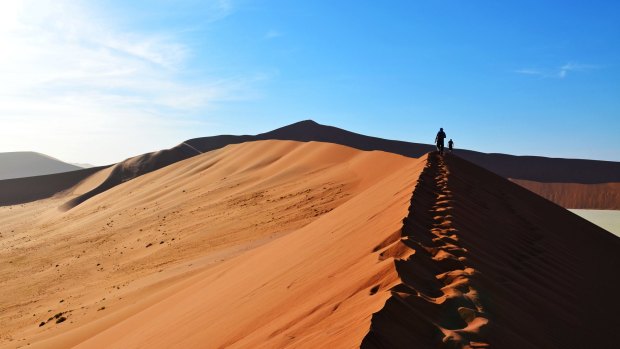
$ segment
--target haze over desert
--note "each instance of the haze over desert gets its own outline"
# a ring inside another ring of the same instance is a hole
[[[620,2],[604,0],[586,2],[406,1],[377,2],[325,1],[190,0],[134,2],[115,0],[5,0],[0,7],[0,349],[132,349],[300,348],[427,349],[571,349],[619,347],[620,303],[616,295],[620,287],[620,65]]]

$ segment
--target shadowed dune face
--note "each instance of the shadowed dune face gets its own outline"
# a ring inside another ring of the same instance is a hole
[[[98,331],[124,318],[155,301],[182,280],[221,263],[243,252],[297,230],[326,215],[414,160],[379,152],[363,152],[331,144],[263,141],[235,145],[187,159],[109,189],[67,212],[61,212],[56,209],[67,197],[49,199],[23,205],[0,208],[0,262],[7,267],[0,270],[3,292],[0,296],[0,341],[10,348],[24,342],[19,339],[37,340],[74,330],[83,325],[95,326]],[[100,173],[97,178],[84,182],[67,195],[78,195],[99,184],[110,173]],[[61,312],[67,319],[61,325],[47,319]],[[80,342],[80,334],[68,342]],[[276,260],[270,269],[279,265]]]
[[[105,172],[106,167],[97,167],[61,173],[31,177],[19,178],[0,180],[0,206],[4,206],[22,204],[32,202],[38,200],[47,199],[56,195],[63,196],[65,191],[72,191],[72,188],[84,181],[88,181],[91,176],[96,176],[100,172]]]
[[[608,335],[620,324],[617,316],[618,304],[602,299],[599,295],[611,292],[618,285],[609,284],[608,276],[615,274],[620,266],[620,239],[498,176],[456,157],[433,157],[421,175],[415,190],[399,243],[411,250],[395,262],[401,282],[392,289],[392,294],[381,310],[373,315],[371,328],[361,348],[435,348],[444,346],[454,348],[563,348],[614,347],[618,343]]]

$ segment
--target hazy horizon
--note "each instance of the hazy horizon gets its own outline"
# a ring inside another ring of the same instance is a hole
[[[419,143],[432,143],[437,129],[443,126],[458,148],[497,153],[620,161],[620,97],[620,46],[620,4],[610,1],[579,2],[571,1],[468,2],[398,1],[387,4],[360,4],[354,1],[297,3],[282,1],[222,0],[165,2],[13,0],[0,2],[0,123],[0,152],[36,151],[70,163],[111,164],[132,156],[173,146],[187,139],[222,134],[256,134],[306,119],[367,135]]]
[[[115,163],[120,162],[130,157],[138,156],[144,153],[137,153],[113,162],[105,163],[99,163],[94,165],[90,163],[80,163],[70,162],[52,155],[34,151],[23,150],[25,151],[0,152],[0,154],[5,154],[14,152],[17,153],[37,153],[39,154],[55,160],[61,161],[68,164],[73,165],[79,166],[85,168],[109,165]],[[146,152],[153,152],[169,148],[182,143],[185,139],[172,145],[151,150]],[[521,154],[507,153],[505,154],[520,156],[531,156],[534,154]],[[410,141],[413,143],[418,143],[431,144],[431,142],[420,142]],[[584,159],[589,160],[610,161],[609,160],[599,159]],[[369,134],[364,134],[367,136],[376,137],[375,135]],[[566,159],[579,159],[574,157],[570,157]],[[265,130],[264,132],[273,131],[271,130]],[[478,151],[474,149],[466,149],[476,151]],[[402,141],[397,139],[393,139],[397,141]],[[327,126],[334,126],[332,125],[324,125]],[[256,133],[263,133],[262,131]],[[280,125],[283,126],[289,126],[287,125]],[[240,134],[234,134],[237,135],[242,135]],[[541,156],[539,155],[533,155],[536,156]]]

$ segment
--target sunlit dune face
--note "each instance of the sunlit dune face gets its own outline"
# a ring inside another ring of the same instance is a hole
[[[105,316],[125,306],[143,300],[145,287],[154,292],[179,279],[213,267],[247,251],[276,240],[331,213],[380,180],[416,160],[381,152],[363,152],[337,145],[311,142],[261,141],[232,145],[182,161],[123,183],[66,211],[58,209],[63,203],[101,183],[113,172],[109,169],[102,170],[74,188],[53,198],[20,205],[0,207],[0,259],[12,267],[0,270],[6,297],[0,296],[0,308],[8,309],[0,317],[0,338],[16,339],[20,336],[49,336]],[[68,320],[61,326],[48,318],[62,312]],[[127,161],[123,166],[132,166],[135,162]]]

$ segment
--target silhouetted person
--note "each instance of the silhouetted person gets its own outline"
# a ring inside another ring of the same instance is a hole
[[[448,143],[449,150],[450,154],[453,150],[453,145],[454,143],[452,139],[450,139]]]
[[[440,130],[437,134],[435,141],[439,153],[442,154],[443,154],[444,146],[444,140],[446,137],[446,135],[442,128],[440,128]]]

